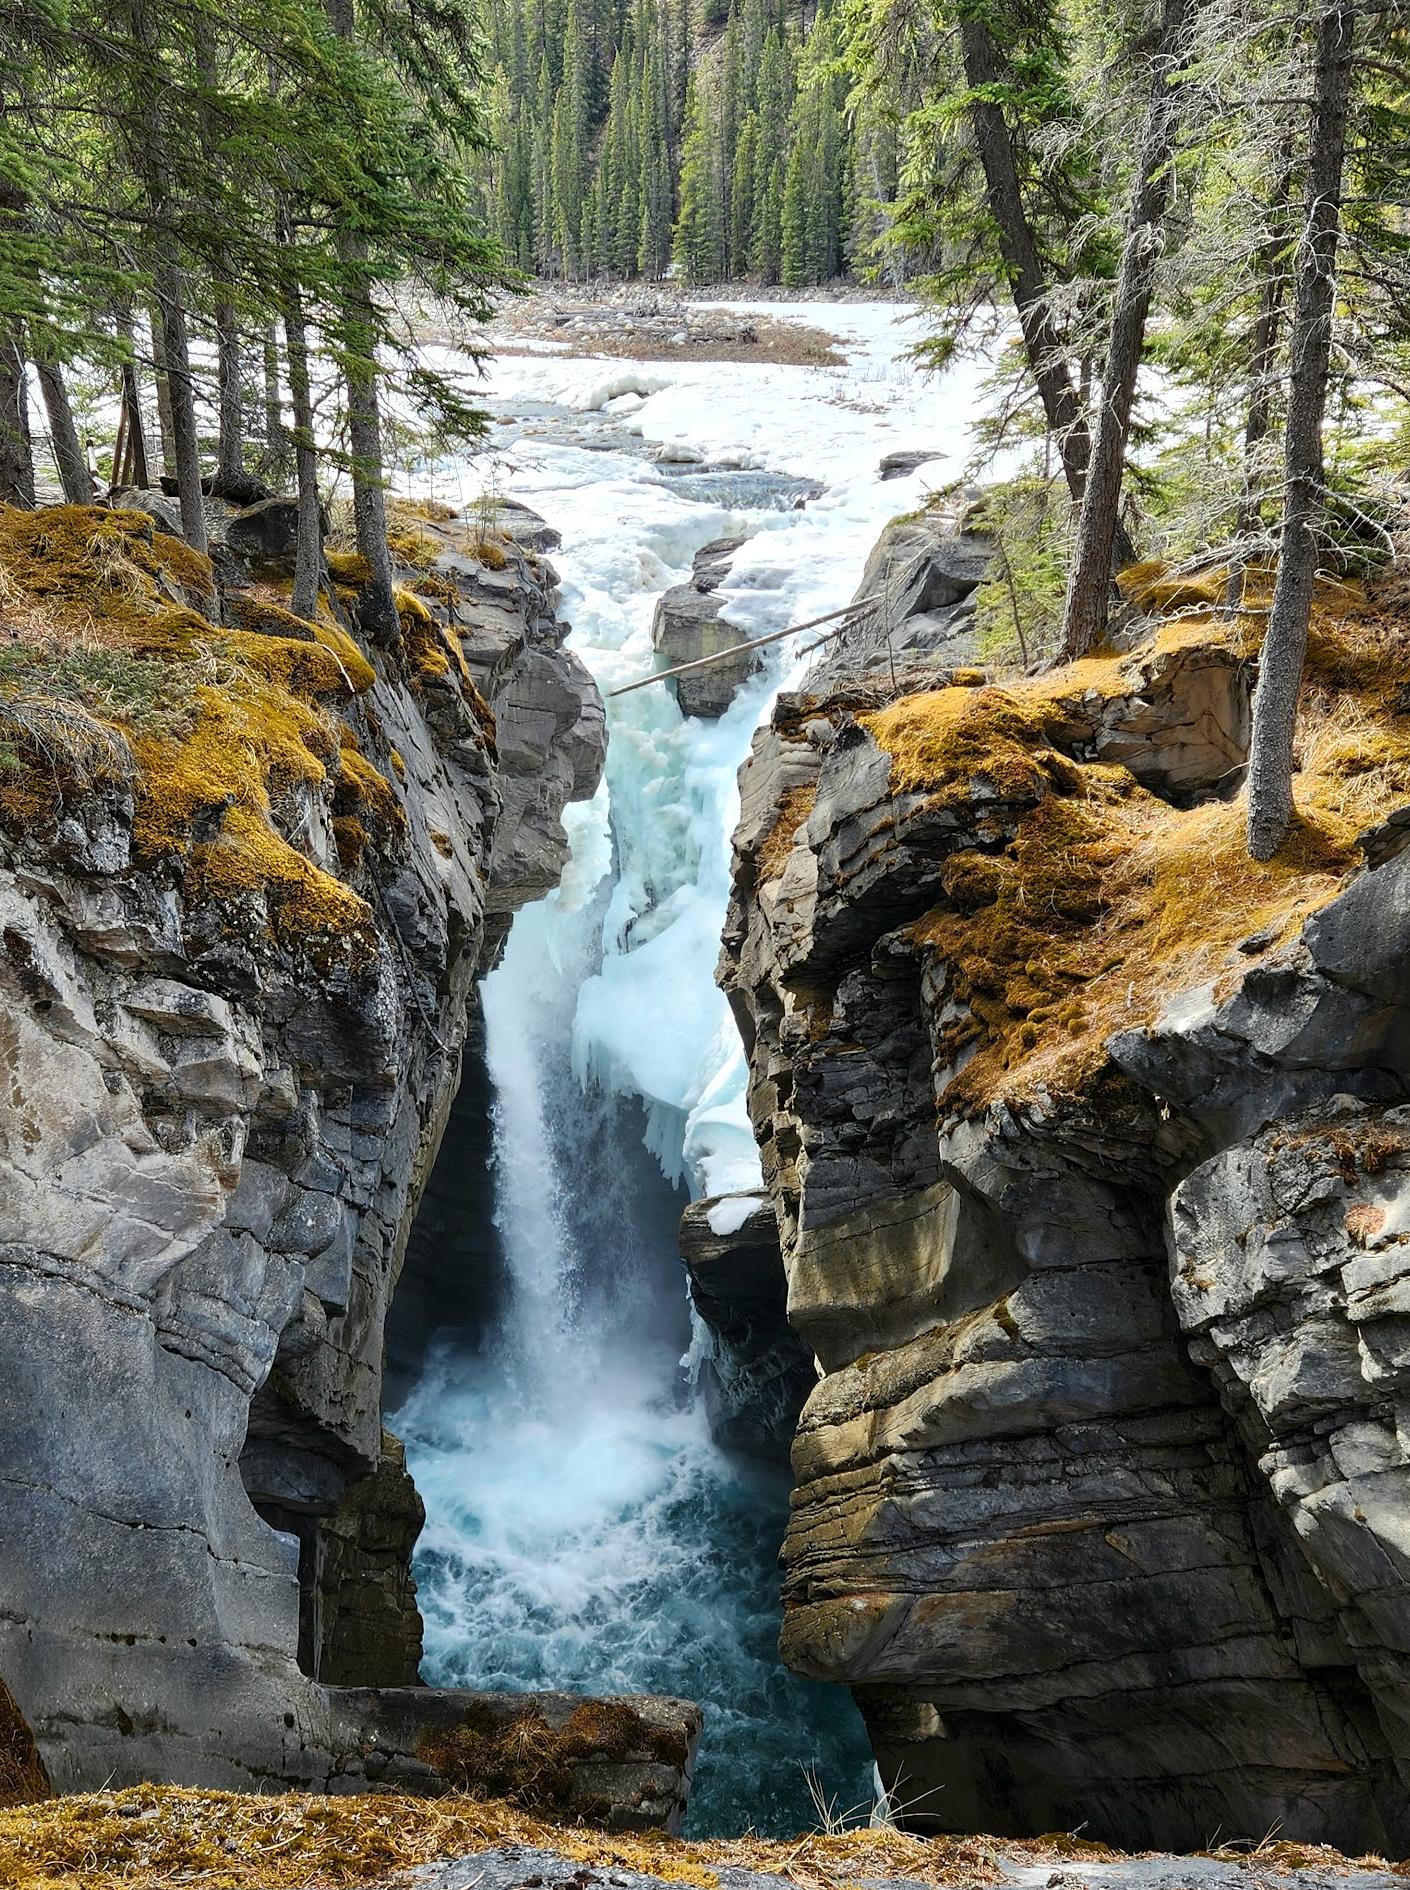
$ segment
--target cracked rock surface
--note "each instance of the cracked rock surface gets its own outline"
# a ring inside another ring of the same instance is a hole
[[[1410,1847],[1410,1296],[1410,985],[1410,854],[1379,847],[1316,911],[1216,952],[1210,982],[1175,978],[1163,1004],[1121,1031],[1103,1027],[1070,1080],[1001,1081],[1004,1069],[1065,1029],[1057,999],[1034,1025],[1002,1009],[1024,973],[998,962],[1005,935],[1041,958],[1044,935],[1074,936],[1054,851],[1022,852],[1035,819],[1092,804],[1221,811],[1247,742],[1248,660],[1223,640],[1164,635],[1127,655],[1042,678],[1042,726],[1009,761],[961,746],[977,715],[1008,716],[1009,698],[982,690],[973,717],[943,673],[900,674],[958,759],[924,782],[913,750],[884,746],[887,687],[864,643],[833,650],[800,696],[783,697],[742,772],[734,892],[721,971],[751,1062],[750,1107],[782,1241],[788,1316],[821,1373],[798,1422],[785,1566],[784,1656],[797,1671],[854,1689],[893,1805],[912,1827],[1024,1836],[1074,1828],[1125,1847],[1186,1849],[1267,1832],[1400,1856]],[[1072,956],[1066,1013],[1081,1032],[1083,996],[1106,965]],[[1035,862],[1054,890],[996,907]],[[994,911],[1018,910],[1026,932],[1003,935]]]
[[[382,1333],[413,1213],[455,1090],[476,975],[490,965],[515,907],[553,884],[566,855],[561,808],[595,790],[606,748],[601,700],[554,613],[554,572],[532,549],[506,542],[493,569],[476,556],[463,526],[427,520],[420,582],[429,601],[405,606],[403,642],[372,654],[375,676],[329,709],[332,751],[357,749],[358,781],[382,815],[377,831],[341,819],[350,763],[271,799],[278,838],[372,916],[347,939],[281,929],[258,887],[222,897],[178,859],[138,857],[130,786],[61,797],[46,819],[0,818],[0,1590],[0,1666],[60,1790],[150,1778],[248,1787],[266,1780],[355,1784],[375,1773],[376,1714],[347,1714],[321,1680],[410,1685],[421,1639],[408,1558],[421,1507],[381,1417]],[[228,604],[253,580],[231,533],[220,551]]]

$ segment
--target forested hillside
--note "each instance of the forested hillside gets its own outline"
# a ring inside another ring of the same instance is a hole
[[[379,634],[395,633],[381,485],[389,412],[416,415],[437,442],[474,430],[464,388],[417,348],[412,308],[434,301],[444,336],[470,353],[492,288],[522,274],[820,283],[839,273],[906,282],[930,312],[922,350],[937,369],[965,349],[994,364],[1003,393],[979,448],[1023,447],[1027,468],[986,500],[1001,550],[988,621],[1017,660],[1090,649],[1108,630],[1112,572],[1140,553],[1223,564],[1227,608],[1238,611],[1246,574],[1281,554],[1268,634],[1253,796],[1289,774],[1293,697],[1315,570],[1366,570],[1390,550],[1405,449],[1410,291],[1410,68],[1404,0],[1337,0],[1272,14],[1245,0],[1166,0],[1098,9],[1076,0],[835,0],[816,8],[773,0],[261,0],[0,0],[7,68],[0,137],[0,500],[34,495],[29,400],[43,398],[52,457],[69,498],[92,493],[68,384],[122,389],[122,447],[101,470],[119,487],[155,473],[143,403],[154,395],[161,454],[193,546],[203,545],[200,479],[296,478],[305,528],[295,610],[308,615],[319,581],[319,474],[351,473],[358,550],[373,575],[364,619]],[[1270,789],[1277,811],[1253,822],[1266,849],[1286,827],[1285,791]]]
[[[7,0],[0,8],[5,83],[0,118],[0,503],[33,504],[36,490],[30,405],[37,385],[64,497],[85,504],[94,496],[69,382],[119,390],[119,428],[105,472],[114,487],[172,482],[188,543],[206,550],[201,481],[232,498],[255,496],[246,474],[297,482],[301,551],[292,607],[310,617],[324,572],[317,479],[319,452],[351,473],[357,548],[369,571],[366,629],[387,638],[397,630],[382,488],[388,394],[447,438],[473,431],[477,421],[455,376],[434,372],[410,348],[392,293],[434,295],[454,337],[474,353],[473,323],[489,311],[485,293],[504,268],[486,232],[468,153],[483,137],[482,75],[463,7],[338,0],[119,0]],[[111,407],[95,417],[111,439]]]
[[[692,283],[750,278],[797,287],[818,284],[848,272],[903,275],[905,252],[888,238],[887,208],[897,192],[897,138],[893,114],[873,111],[850,85],[842,9],[801,7],[786,0],[733,0],[727,15],[678,0],[488,0],[487,37],[493,55],[492,138],[486,173],[491,219],[510,256],[529,272],[577,279],[599,275],[660,279],[671,267]]]

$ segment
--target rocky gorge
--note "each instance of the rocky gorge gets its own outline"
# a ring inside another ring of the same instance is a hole
[[[809,1750],[799,1698],[853,1693],[893,1818],[910,1834],[991,1834],[927,1852],[896,1831],[817,1857],[818,1881],[1121,1882],[1100,1843],[1185,1850],[1282,1834],[1290,1883],[1317,1866],[1297,1845],[1406,1854],[1404,1194],[1410,688],[1395,587],[1319,592],[1293,844],[1266,867],[1244,857],[1237,810],[1255,662],[1249,622],[1226,617],[1219,571],[1131,570],[1117,644],[1083,663],[995,678],[977,608],[992,554],[982,511],[913,491],[864,560],[878,515],[843,516],[856,614],[784,688],[743,634],[815,612],[790,592],[762,622],[749,602],[836,514],[795,511],[798,463],[743,517],[759,468],[632,451],[624,420],[652,394],[606,381],[570,411],[534,415],[581,525],[559,590],[556,531],[518,499],[497,499],[494,526],[432,503],[395,508],[400,635],[360,634],[358,560],[329,544],[329,599],[311,625],[288,613],[288,508],[211,504],[213,560],[186,551],[161,498],[0,516],[9,622],[56,633],[50,672],[9,691],[0,734],[6,1056],[0,1538],[0,1795],[162,1780],[384,1795],[407,1862],[464,1854],[463,1881],[667,1881],[797,1881],[798,1853],[635,1852],[475,1807],[534,1778],[534,1811],[622,1830],[680,1824],[701,1726],[690,1660],[759,1626],[739,1566],[773,1496],[727,1505],[792,1447],[781,1654],[813,1693],[785,1694],[770,1640],[760,1691],[782,1743]],[[740,781],[720,975],[762,1178],[713,1078],[699,1100],[592,1059],[583,1040],[711,1038],[712,1013],[679,985],[720,937],[706,828],[754,728]],[[510,1133],[524,1281],[515,1358],[427,1351],[439,1328],[483,1322],[477,1275],[500,1264]],[[603,697],[564,635],[587,621],[604,692],[648,663],[725,655],[612,727],[620,773],[603,788]],[[179,1836],[219,1806],[134,1792],[44,1814],[66,1844],[128,1815]],[[697,1324],[682,1394],[667,1151],[692,1183],[678,1243]],[[728,1721],[754,1807],[768,1784],[744,1713]],[[665,524],[618,555],[605,528],[655,503]],[[261,1818],[314,1844],[325,1800]],[[708,1716],[757,1656],[700,1675]],[[433,1820],[397,1794],[465,1787]],[[688,943],[662,980],[659,942],[682,914]],[[927,454],[889,452],[878,478],[912,477]],[[644,1665],[598,1682],[635,1632]]]
[[[37,1741],[37,1762],[60,1791],[151,1777],[251,1788],[264,1783],[436,1789],[492,1755],[526,1703],[417,1687],[421,1632],[408,1561],[421,1509],[382,1413],[383,1331],[416,1205],[454,1096],[478,978],[495,959],[514,909],[554,884],[566,853],[560,813],[597,786],[605,745],[601,699],[554,612],[548,532],[521,510],[486,537],[441,507],[405,506],[397,516],[400,635],[377,647],[358,636],[359,560],[330,550],[331,588],[315,625],[288,612],[292,504],[211,505],[213,559],[189,551],[161,497],[128,493],[124,507],[4,512],[0,540],[10,627],[40,624],[58,652],[5,697],[0,822],[6,1092],[0,1110],[0,1344],[6,1393],[0,1425],[0,1679]],[[639,1701],[589,1725],[569,1699],[541,1698],[530,1709],[558,1754],[564,1801],[629,1824],[678,1816],[699,1716],[680,1703]]]

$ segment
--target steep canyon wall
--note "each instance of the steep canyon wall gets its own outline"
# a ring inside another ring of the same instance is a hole
[[[455,1722],[457,1697],[368,1690],[414,1686],[421,1636],[408,1564],[421,1507],[381,1415],[383,1329],[416,1204],[455,1093],[477,976],[492,963],[515,907],[554,885],[566,853],[561,808],[594,792],[606,751],[602,702],[556,619],[547,529],[527,513],[486,542],[432,508],[399,518],[401,637],[377,649],[356,638],[358,560],[332,555],[342,625],[326,610],[312,629],[287,613],[291,509],[281,500],[237,514],[213,501],[214,568],[175,541],[159,498],[144,512],[70,508],[5,516],[3,557],[15,607],[60,640],[83,610],[122,689],[152,694],[141,716],[77,683],[74,703],[45,683],[69,724],[45,741],[41,694],[6,704],[0,822],[4,1085],[0,1100],[0,1667],[59,1789],[154,1777],[247,1787],[268,1780],[347,1785],[433,1776],[416,1758],[418,1728]],[[661,1709],[680,1761],[637,1769],[640,1815],[666,1815],[681,1786],[689,1712]]]
[[[965,667],[972,544],[926,550],[957,582],[898,661],[883,629],[845,642],[759,733],[744,773],[723,976],[751,1059],[750,1105],[781,1237],[789,1319],[817,1360],[793,1449],[796,1494],[785,1546],[784,1656],[800,1672],[850,1685],[862,1709],[894,1808],[914,1826],[1023,1835],[1075,1827],[1123,1845],[1186,1848],[1268,1832],[1402,1854],[1410,1845],[1410,1476],[1406,1455],[1410,1354],[1409,859],[1390,809],[1407,794],[1402,632],[1363,603],[1333,596],[1318,610],[1297,837],[1268,869],[1246,860],[1234,792],[1246,741],[1252,663],[1248,633],[1209,609],[1214,591],[1152,596],[1127,650],[1001,690]]]

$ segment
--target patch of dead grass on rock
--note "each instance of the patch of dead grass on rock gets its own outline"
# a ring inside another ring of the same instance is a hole
[[[0,1811],[0,1882],[9,1890],[94,1890],[114,1884],[132,1890],[343,1890],[347,1886],[385,1884],[414,1867],[510,1844],[545,1849],[590,1868],[627,1870],[706,1890],[717,1890],[720,1869],[735,1867],[780,1875],[801,1890],[845,1890],[864,1879],[906,1877],[966,1890],[999,1882],[992,1839],[921,1839],[883,1828],[806,1835],[790,1842],[745,1838],[696,1843],[655,1834],[627,1836],[545,1821],[504,1803],[455,1794],[432,1800],[395,1795],[322,1796],[292,1793],[262,1796],[145,1785],[127,1790],[62,1798]]]

